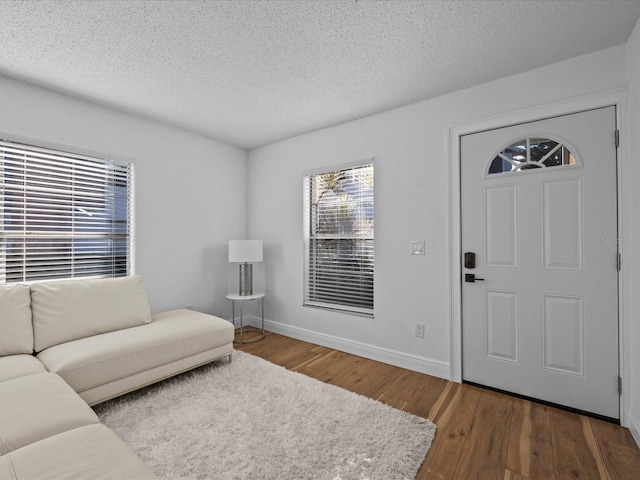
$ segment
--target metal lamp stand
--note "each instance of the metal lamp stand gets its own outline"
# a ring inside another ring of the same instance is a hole
[[[239,295],[244,296],[248,296],[253,295],[252,286],[252,265],[246,262],[239,265]]]

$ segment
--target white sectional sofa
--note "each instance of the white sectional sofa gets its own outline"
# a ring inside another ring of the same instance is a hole
[[[156,477],[133,452],[111,431],[100,423],[90,406],[198,366],[232,354],[234,329],[231,323],[220,318],[188,310],[177,310],[151,315],[142,279],[138,275],[113,279],[64,281],[0,287],[0,480],[53,479],[144,479]]]

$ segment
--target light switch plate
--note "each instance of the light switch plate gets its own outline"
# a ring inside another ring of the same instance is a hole
[[[411,241],[411,255],[425,255],[425,241]]]

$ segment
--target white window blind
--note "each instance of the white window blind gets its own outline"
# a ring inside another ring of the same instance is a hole
[[[83,277],[114,277],[128,275],[132,248],[131,221],[132,211],[133,165],[5,140],[0,140],[0,284]]]
[[[359,314],[372,315],[374,304],[374,170],[372,163],[304,176],[305,237],[305,288],[304,305],[343,310]]]

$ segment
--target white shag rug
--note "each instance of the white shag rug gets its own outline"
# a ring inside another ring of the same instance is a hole
[[[161,479],[353,480],[395,480],[414,479],[435,435],[435,425],[427,420],[392,408],[382,403],[291,371],[244,352],[236,351],[231,364],[223,360],[94,407],[101,421],[114,430],[146,463]]]

